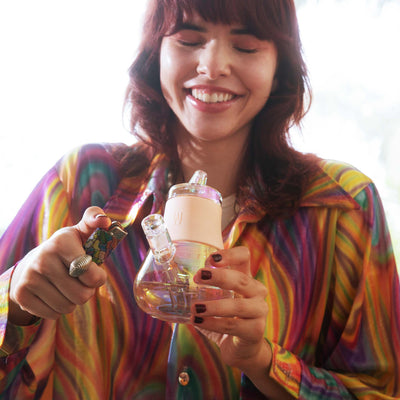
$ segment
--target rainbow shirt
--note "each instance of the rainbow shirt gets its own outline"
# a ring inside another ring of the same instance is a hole
[[[147,199],[151,202],[151,212],[163,212],[168,186],[168,168],[162,157],[156,157],[151,165],[151,178],[122,176],[118,162],[110,153],[117,146],[128,153],[129,147],[122,145],[87,145],[69,154],[44,176],[1,239],[0,246],[1,285],[0,336],[0,399],[94,400],[119,399],[253,399],[262,398],[247,377],[222,362],[218,347],[190,325],[172,325],[152,318],[141,311],[135,302],[132,288],[135,276],[147,251],[147,244],[138,220],[128,228],[129,233],[103,265],[108,274],[108,280],[87,303],[57,320],[40,320],[30,326],[18,327],[7,322],[9,281],[16,263],[29,251],[62,227],[77,223],[89,205],[101,206],[112,219],[126,221],[133,205],[138,215]],[[255,204],[251,197],[233,222],[223,232],[225,248],[243,244],[251,250],[252,274],[268,288],[267,302],[269,309],[264,337],[271,345],[274,354],[269,375],[297,399],[385,399],[400,398],[400,289],[389,234],[379,197],[372,182],[351,166],[322,160],[320,173],[314,177],[297,213],[288,219],[267,220],[260,211],[250,213],[247,206]],[[183,372],[188,379],[183,383],[179,377]]]

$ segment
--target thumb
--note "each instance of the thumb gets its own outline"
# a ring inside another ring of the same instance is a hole
[[[111,220],[104,212],[101,208],[94,206],[87,208],[81,220],[75,226],[80,236],[83,244],[89,237],[97,228],[108,229],[111,224]]]

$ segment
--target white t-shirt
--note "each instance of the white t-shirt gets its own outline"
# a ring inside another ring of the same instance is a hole
[[[235,209],[235,204],[236,198],[235,193],[231,195],[222,199],[222,230],[229,224],[236,214]]]

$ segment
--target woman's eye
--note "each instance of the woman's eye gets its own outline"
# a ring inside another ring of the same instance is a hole
[[[239,35],[233,38],[232,43],[234,49],[238,51],[243,53],[252,54],[257,53],[260,48],[261,44],[259,39],[258,39],[254,36],[250,34],[246,34],[244,35]]]
[[[234,48],[238,51],[243,53],[252,54],[256,53],[257,51],[257,49],[255,48],[246,48],[235,46]]]
[[[188,41],[182,40],[178,40],[178,43],[184,46],[190,47],[194,47],[200,45],[201,43],[202,42]]]

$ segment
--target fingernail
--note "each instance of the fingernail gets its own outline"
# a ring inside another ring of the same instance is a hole
[[[222,259],[222,255],[220,254],[213,254],[212,257],[215,262],[220,262]]]
[[[196,313],[204,313],[206,310],[206,305],[202,304],[196,304],[195,307]]]
[[[195,316],[194,319],[194,323],[199,324],[200,324],[205,320],[201,317]]]
[[[109,217],[105,214],[97,214],[95,217],[95,219],[104,218],[105,217]]]
[[[201,279],[203,280],[207,280],[211,279],[212,275],[211,271],[207,270],[202,270],[201,273]]]

